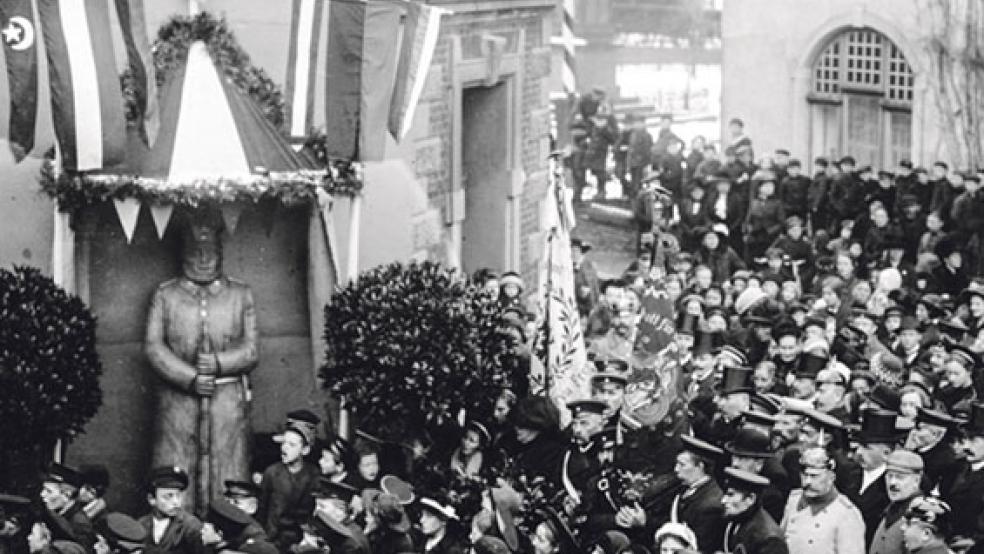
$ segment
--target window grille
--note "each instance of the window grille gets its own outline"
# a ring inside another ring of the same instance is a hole
[[[900,49],[883,35],[871,29],[858,29],[844,32],[832,40],[818,57],[814,65],[812,90],[815,96],[839,99],[844,90],[858,90],[882,94],[884,99],[897,105],[908,106],[913,100],[913,77],[911,68]]]

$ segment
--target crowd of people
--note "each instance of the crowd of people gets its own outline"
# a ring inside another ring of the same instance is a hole
[[[51,465],[37,499],[0,494],[0,553],[30,554],[276,552],[614,554],[631,553],[856,554],[981,552],[984,548],[984,283],[975,278],[984,259],[981,172],[952,170],[939,161],[928,171],[903,160],[890,172],[860,166],[850,157],[814,160],[812,177],[784,149],[753,164],[753,143],[736,119],[723,159],[698,141],[686,156],[667,119],[655,141],[638,121],[622,133],[600,100],[575,115],[574,185],[579,196],[588,170],[602,187],[613,176],[635,198],[638,256],[617,278],[601,280],[591,261],[591,243],[578,237],[571,241],[577,303],[589,354],[590,394],[559,405],[551,399],[507,389],[488,401],[490,418],[445,425],[440,436],[415,435],[396,445],[363,431],[348,441],[310,410],[292,410],[275,438],[279,458],[247,480],[226,482],[224,497],[212,499],[205,513],[193,514],[184,495],[192,484],[184,467],[158,467],[148,474],[144,514],[124,514],[106,503],[111,473],[106,467]],[[643,300],[653,294],[674,304],[676,374],[667,413],[655,423],[638,418],[625,401],[642,360],[636,351]],[[499,295],[505,309],[505,324],[535,363],[537,332],[523,306],[523,281],[518,274],[482,271],[472,280]],[[615,148],[617,175],[593,161],[603,147],[606,160]]]

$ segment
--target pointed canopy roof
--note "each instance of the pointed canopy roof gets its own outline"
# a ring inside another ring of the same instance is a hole
[[[299,185],[318,184],[326,175],[293,151],[286,141],[265,117],[253,100],[221,75],[202,41],[195,41],[190,47],[185,65],[173,73],[161,90],[161,126],[156,142],[149,149],[140,141],[131,138],[127,159],[121,166],[100,174],[88,174],[89,181],[118,181],[121,176],[130,176],[134,185],[157,190],[184,187],[220,187],[224,184],[265,186],[295,184]]]

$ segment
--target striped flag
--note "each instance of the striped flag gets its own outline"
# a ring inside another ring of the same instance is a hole
[[[389,116],[388,128],[393,137],[398,141],[404,137],[411,127],[415,110],[423,90],[439,37],[441,18],[448,11],[441,8],[414,2],[408,2],[396,78],[394,94]]]
[[[380,0],[330,0],[326,68],[325,112],[327,133],[326,152],[329,157],[365,161],[378,161],[384,157],[385,137],[396,72],[396,59],[400,21],[407,5],[406,1]]]
[[[312,124],[316,66],[320,35],[320,25],[324,0],[293,0],[286,84],[287,126],[291,140],[301,141],[306,137]]]
[[[578,41],[574,33],[575,12],[575,4],[574,0],[563,0],[563,19],[561,27],[561,44],[563,48],[563,54],[564,62],[561,69],[564,92],[571,94],[576,92],[575,47]]]
[[[5,104],[9,105],[9,117],[0,123],[0,138],[7,139],[16,160],[19,161],[31,151],[34,145],[38,90],[37,35],[31,0],[2,0],[0,4],[0,31],[3,43],[3,52],[6,64],[6,91],[0,91],[0,100],[6,100]]]
[[[38,8],[47,54],[54,126],[62,157],[62,165],[66,170],[83,171],[94,170],[119,163],[123,159],[125,140],[125,126],[122,94],[116,68],[110,28],[109,6],[106,0],[37,0]]]
[[[139,131],[146,144],[152,145],[156,139],[160,124],[160,116],[157,95],[156,73],[146,25],[143,0],[114,0],[127,53],[128,64],[133,80],[136,102],[140,117]]]

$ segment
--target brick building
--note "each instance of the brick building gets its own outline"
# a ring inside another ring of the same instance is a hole
[[[431,259],[471,272],[480,267],[521,271],[531,287],[535,285],[543,235],[540,215],[547,184],[550,115],[549,94],[554,88],[553,54],[549,42],[556,19],[556,0],[431,0],[454,13],[446,16],[423,96],[409,134],[399,144],[387,137],[386,160],[366,166],[359,246],[360,270],[396,260]],[[125,510],[141,511],[139,488],[149,462],[155,380],[142,351],[145,314],[155,285],[178,272],[176,236],[158,237],[146,206],[140,213],[132,242],[127,242],[110,203],[76,216],[73,245],[76,268],[67,285],[88,301],[99,320],[98,345],[104,366],[104,407],[65,453],[70,463],[103,462],[114,469],[110,500]],[[261,338],[261,359],[253,380],[252,425],[257,434],[275,431],[287,407],[306,406],[322,411],[326,399],[316,384],[322,316],[311,290],[307,244],[309,212],[304,209],[246,207],[225,248],[227,272],[250,283],[256,296]],[[1,264],[31,264],[58,274],[51,261],[54,250],[66,251],[54,238],[54,205],[38,189],[39,160],[31,156],[17,166],[0,147],[0,182],[3,186]],[[225,16],[243,48],[279,84],[285,81],[291,3],[262,0],[200,0],[201,9]],[[348,255],[348,199],[336,200],[332,252],[343,276]],[[188,13],[188,0],[157,0],[145,3],[151,36],[170,15]],[[36,157],[53,143],[47,94],[42,86]],[[323,94],[325,76],[317,75],[316,94]],[[317,98],[315,120],[321,116],[324,101]]]

